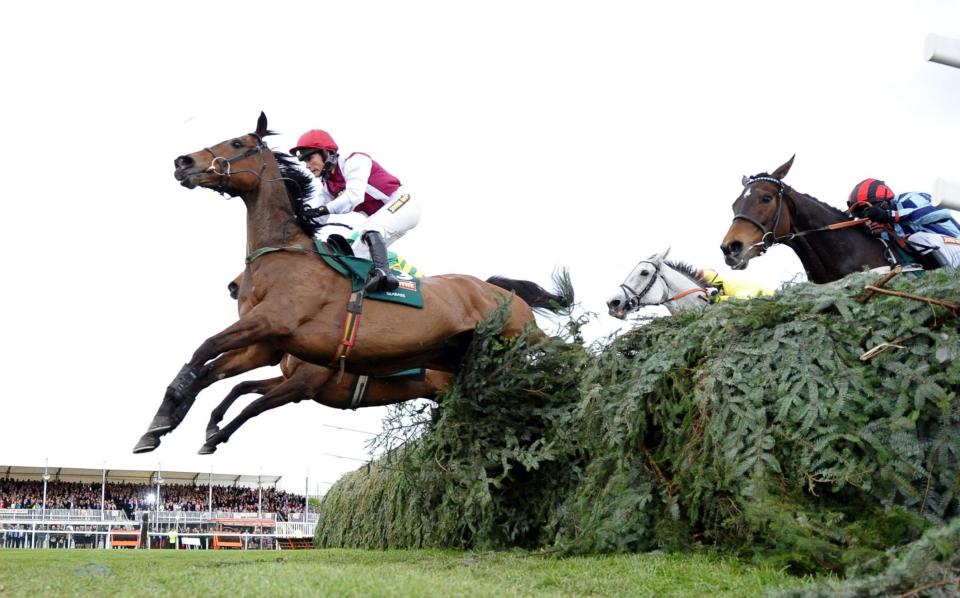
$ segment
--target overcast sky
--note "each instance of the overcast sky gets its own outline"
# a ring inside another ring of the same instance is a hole
[[[0,464],[127,468],[284,475],[281,486],[301,493],[309,470],[311,494],[359,465],[367,436],[326,426],[379,431],[382,409],[341,412],[304,401],[254,418],[212,457],[197,456],[209,412],[237,381],[275,376],[271,368],[217,384],[202,393],[185,421],[153,454],[130,453],[163,397],[165,387],[201,342],[236,320],[236,310],[224,287],[244,267],[244,205],[205,189],[182,189],[172,177],[174,157],[253,130],[262,109],[279,135],[268,141],[285,152],[307,128],[327,128],[345,152],[364,150],[407,185],[425,211],[420,226],[393,247],[427,273],[503,274],[547,284],[554,267],[569,267],[582,309],[600,314],[586,331],[595,340],[624,327],[605,314],[604,301],[638,260],[671,246],[671,256],[725,272],[719,249],[743,175],[772,170],[796,153],[788,184],[840,208],[853,184],[865,177],[883,178],[896,192],[929,190],[936,177],[960,180],[960,71],[924,61],[923,44],[929,32],[960,38],[960,3],[952,1],[672,2],[487,2],[312,2],[8,3],[3,9],[0,74],[6,143],[2,147],[3,185],[2,335],[3,399],[0,409]],[[777,247],[741,275],[774,286],[803,270],[787,247]]]

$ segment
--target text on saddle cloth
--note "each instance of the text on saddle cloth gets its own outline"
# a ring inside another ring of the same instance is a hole
[[[367,259],[344,255],[337,251],[330,245],[315,239],[317,249],[324,261],[333,269],[350,280],[354,293],[363,287],[373,266],[373,262]],[[367,299],[394,303],[419,308],[423,308],[423,298],[420,288],[420,280],[411,274],[391,267],[393,274],[399,282],[399,287],[393,291],[383,292],[369,292],[364,295]]]

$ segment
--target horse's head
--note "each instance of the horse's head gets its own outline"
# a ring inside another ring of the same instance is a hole
[[[660,272],[670,248],[660,254],[655,254],[637,264],[620,286],[620,290],[607,300],[608,311],[609,315],[624,320],[628,314],[638,310],[645,305],[659,305],[668,294],[667,284]]]
[[[261,112],[256,129],[253,133],[229,139],[196,152],[179,156],[174,160],[175,168],[174,176],[183,186],[191,189],[199,186],[213,189],[234,196],[257,189],[268,163],[266,158],[272,153],[262,140],[271,133],[267,128],[267,117]]]
[[[733,221],[722,242],[721,247],[727,265],[737,270],[745,269],[750,259],[764,253],[773,243],[776,238],[788,234],[792,227],[792,220],[790,209],[784,207],[785,199],[791,190],[782,180],[789,171],[794,159],[792,156],[788,161],[776,169],[772,174],[762,173],[750,177],[744,176],[742,180],[743,190],[732,206],[734,214]]]

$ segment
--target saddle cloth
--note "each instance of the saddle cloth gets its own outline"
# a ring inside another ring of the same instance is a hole
[[[344,254],[333,245],[315,238],[316,248],[323,260],[333,269],[350,280],[353,292],[359,291],[364,285],[373,266],[373,262],[366,259]],[[423,298],[420,288],[420,279],[408,273],[394,268],[391,263],[391,272],[398,280],[399,286],[396,290],[385,292],[369,292],[364,295],[366,299],[389,302],[419,308],[423,308]]]

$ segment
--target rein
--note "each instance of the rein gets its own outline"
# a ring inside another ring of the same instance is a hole
[[[817,228],[800,231],[793,231],[781,236],[775,235],[780,223],[786,186],[782,181],[773,177],[760,176],[753,178],[745,178],[744,187],[758,181],[766,181],[776,183],[779,189],[776,198],[778,202],[774,225],[769,231],[764,224],[753,218],[743,213],[737,214],[733,217],[733,221],[743,220],[752,224],[760,230],[762,234],[761,240],[751,245],[746,249],[761,248],[761,254],[765,252],[771,247],[777,244],[785,243],[810,234],[843,229],[866,224],[868,219],[855,219],[832,224]]]

